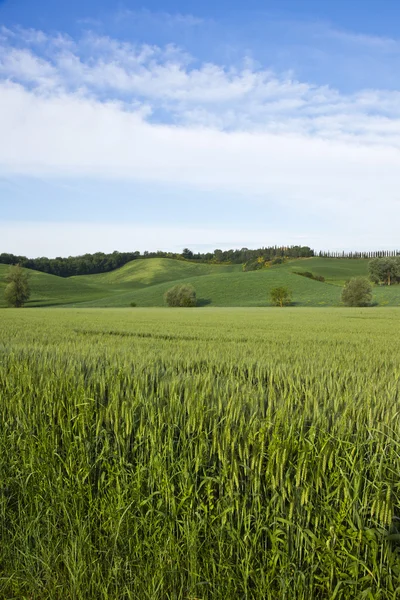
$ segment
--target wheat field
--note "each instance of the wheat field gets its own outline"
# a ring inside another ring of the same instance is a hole
[[[1,310],[0,316],[0,599],[34,600],[212,600],[335,600],[400,598],[400,400],[400,309],[216,309],[206,309],[63,309]]]

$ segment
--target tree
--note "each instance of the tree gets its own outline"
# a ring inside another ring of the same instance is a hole
[[[341,298],[343,303],[351,307],[367,306],[371,303],[372,297],[372,288],[370,283],[366,277],[355,277],[346,282],[345,286],[343,289]]]
[[[168,306],[173,307],[191,307],[196,306],[197,302],[196,296],[196,292],[193,286],[186,284],[178,284],[168,290],[164,295],[165,300]]]
[[[193,252],[188,248],[184,248],[182,252],[182,257],[189,260],[192,259],[193,259]]]
[[[283,307],[291,303],[291,291],[287,287],[278,287],[271,289],[270,294],[271,300],[274,305],[277,306]]]
[[[23,306],[30,296],[30,288],[27,274],[20,265],[16,265],[10,267],[6,277],[6,280],[8,284],[5,289],[5,297],[6,301],[9,306],[18,308]]]
[[[389,286],[393,283],[398,283],[400,280],[400,257],[385,257],[383,258],[375,258],[369,262],[369,278],[375,283],[382,283]]]

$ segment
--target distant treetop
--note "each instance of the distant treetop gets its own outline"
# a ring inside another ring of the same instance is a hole
[[[49,258],[45,257],[31,258],[5,253],[0,254],[0,263],[12,265],[18,264],[23,267],[63,277],[78,275],[85,275],[108,272],[116,269],[133,260],[152,258],[167,258],[208,263],[221,263],[240,264],[244,265],[244,270],[252,270],[264,267],[266,263],[276,264],[285,259],[307,258],[317,256],[324,258],[378,258],[400,256],[400,251],[342,252],[321,252],[317,254],[308,246],[268,246],[256,249],[243,248],[226,250],[216,249],[212,252],[196,253],[188,248],[184,248],[181,253],[177,253],[161,251],[152,252],[146,251],[142,253],[138,251],[128,252],[115,251],[111,253],[98,252],[76,256]]]
[[[213,252],[203,253],[195,253],[188,248],[183,249],[182,253],[176,253],[160,251],[153,252],[145,251],[142,255],[139,251],[129,252],[121,252],[115,251],[109,254],[99,252],[92,254],[86,254],[74,257],[58,257],[50,259],[46,257],[30,258],[4,253],[0,254],[0,263],[13,265],[18,263],[23,267],[63,277],[78,275],[85,275],[108,272],[116,269],[133,260],[152,258],[167,258],[210,263],[223,263],[240,264],[257,259],[261,256],[266,260],[271,260],[278,257],[285,257],[294,258],[314,256],[314,251],[306,246],[295,246],[285,247],[273,246],[252,250],[246,248],[225,250],[217,249]]]

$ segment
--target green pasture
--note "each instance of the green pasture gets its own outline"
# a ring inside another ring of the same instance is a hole
[[[347,280],[352,277],[361,276],[368,277],[368,259],[334,259],[326,258],[312,257],[292,260],[282,265],[278,265],[272,268],[291,272],[296,271],[307,271],[311,272],[315,275],[323,276],[327,283],[343,286]]]
[[[47,306],[128,307],[132,301],[141,307],[164,306],[164,292],[177,283],[190,283],[195,287],[199,301],[199,306],[254,307],[268,306],[270,302],[269,294],[272,287],[287,286],[292,292],[294,306],[339,306],[342,286],[349,277],[368,274],[368,259],[328,259],[318,258],[298,259],[260,271],[243,272],[241,265],[196,264],[188,261],[155,258],[135,260],[116,270],[106,273],[63,278],[29,270],[32,295],[27,307]],[[374,287],[374,303],[383,306],[400,306],[400,286]],[[0,307],[5,305],[3,296],[4,280],[8,267],[0,264]],[[299,276],[295,271],[308,272],[325,277],[325,283]]]

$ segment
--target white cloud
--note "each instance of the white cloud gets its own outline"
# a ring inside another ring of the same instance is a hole
[[[325,32],[330,38],[339,40],[350,44],[357,45],[376,50],[387,52],[400,52],[400,45],[398,40],[388,37],[383,37],[359,33],[355,33],[350,31],[336,29],[329,27],[331,28],[326,28]]]
[[[6,174],[28,174],[48,177],[83,176],[185,185],[208,191],[240,193],[250,202],[278,205],[282,212],[302,208],[306,214],[323,216],[340,226],[387,231],[400,217],[400,93],[396,91],[368,90],[347,96],[329,88],[301,82],[288,75],[280,76],[268,70],[258,70],[248,62],[242,68],[208,64],[193,67],[185,54],[175,47],[136,46],[92,34],[78,41],[60,36],[55,37],[3,31],[4,40],[0,53],[2,80],[0,84],[0,172]]]
[[[52,90],[94,98],[104,101],[119,101],[124,103],[126,108],[136,108],[140,102],[153,114],[153,122],[160,113],[163,119],[178,125],[212,126],[222,130],[267,131],[274,133],[288,132],[326,137],[360,138],[363,143],[381,143],[399,146],[397,122],[400,118],[400,95],[399,91],[367,90],[345,96],[327,86],[318,86],[296,80],[291,74],[278,75],[270,70],[262,70],[245,58],[242,66],[227,67],[209,63],[193,66],[189,56],[173,45],[162,48],[150,45],[137,45],[90,33],[77,41],[61,35],[50,38],[39,32],[20,30],[10,32],[3,28],[4,41],[0,46],[0,73],[4,78],[17,83],[28,84],[39,92],[48,92]]]
[[[326,124],[326,138],[284,131],[279,133],[263,132],[226,132],[211,128],[152,124],[147,122],[140,112],[126,112],[119,103],[104,103],[70,94],[43,96],[15,84],[5,83],[0,86],[0,129],[5,142],[0,147],[0,165],[4,172],[52,176],[65,175],[73,176],[84,175],[192,185],[204,189],[216,189],[241,192],[245,195],[276,196],[284,203],[301,202],[330,211],[337,210],[351,202],[354,208],[370,202],[396,200],[400,197],[400,155],[397,149],[382,143],[372,146],[336,135],[330,122]]]

